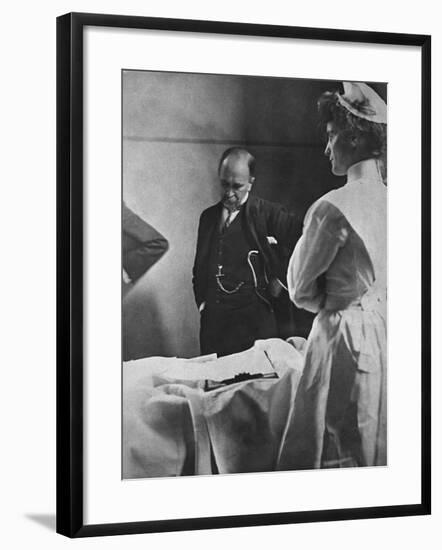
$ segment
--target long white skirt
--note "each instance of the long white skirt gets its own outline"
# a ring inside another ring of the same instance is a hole
[[[315,318],[306,348],[304,370],[297,392],[293,409],[286,427],[280,450],[277,469],[282,470],[307,469],[337,467],[387,465],[386,351],[386,327],[385,316],[379,311],[366,311],[359,307],[336,312],[321,311]]]

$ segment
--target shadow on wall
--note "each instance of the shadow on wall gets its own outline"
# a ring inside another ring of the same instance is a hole
[[[177,245],[171,244],[167,254],[141,278],[126,296],[123,302],[123,359],[127,360],[150,356],[168,356],[191,357],[199,354],[199,340],[198,336],[199,324],[199,315],[193,299],[191,283],[191,263],[194,255],[189,254],[187,260],[182,257]]]
[[[123,302],[123,327],[133,327],[132,331],[125,331],[123,342],[123,359],[134,359],[148,355],[161,356],[169,355],[170,349],[170,340],[167,329],[163,321],[163,316],[161,310],[161,305],[159,302],[154,289],[147,285],[143,284],[143,279],[137,285],[126,297]],[[148,330],[143,329],[148,326]]]

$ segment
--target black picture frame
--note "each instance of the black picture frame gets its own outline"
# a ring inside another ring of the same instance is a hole
[[[70,537],[78,537],[280,524],[420,515],[431,514],[431,417],[430,356],[431,344],[431,282],[430,268],[431,228],[430,207],[431,146],[431,36],[419,35],[265,25],[223,22],[77,13],[70,13],[57,18],[57,528],[57,532]],[[421,501],[402,505],[260,514],[87,525],[83,521],[83,256],[83,33],[85,26],[162,30],[182,32],[272,37],[421,47],[422,135],[422,163],[421,182],[422,204],[422,333],[421,370],[422,390],[421,429],[422,436],[421,459]]]

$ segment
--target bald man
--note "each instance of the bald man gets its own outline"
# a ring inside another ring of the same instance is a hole
[[[275,251],[275,244],[290,255],[302,228],[299,219],[285,210],[281,205],[266,201],[250,194],[255,180],[255,159],[246,149],[234,147],[225,151],[221,157],[218,170],[221,189],[221,201],[205,210],[200,217],[195,261],[193,271],[193,285],[196,302],[201,315],[200,334],[201,354],[216,353],[221,356],[242,351],[251,347],[256,339],[263,339],[279,336],[270,291],[278,279],[285,282],[287,267]]]

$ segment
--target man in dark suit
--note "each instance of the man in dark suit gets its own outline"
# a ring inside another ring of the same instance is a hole
[[[290,254],[302,229],[299,219],[285,210],[281,205],[269,202],[249,194],[255,179],[255,159],[246,149],[233,147],[224,152],[219,163],[219,175],[222,192],[221,201],[203,212],[200,219],[196,254],[193,272],[193,285],[196,302],[201,314],[200,341],[202,354],[216,353],[220,356],[242,351],[251,347],[256,339],[268,338],[279,336],[271,297],[281,280],[285,285],[287,265],[275,251],[282,248]]]

